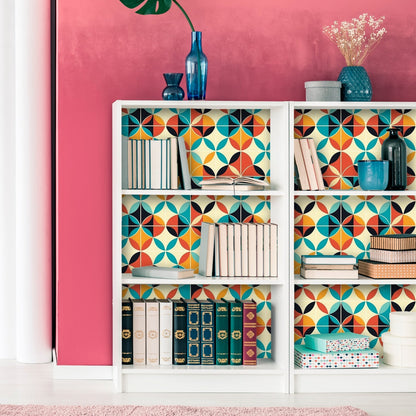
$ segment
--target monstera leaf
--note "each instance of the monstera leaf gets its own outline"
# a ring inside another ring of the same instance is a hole
[[[177,0],[120,0],[122,4],[131,9],[138,7],[140,7],[134,12],[143,15],[156,15],[163,14],[170,10],[172,2],[179,8],[186,18],[190,26],[192,31],[195,31],[194,27],[189,17],[183,8]]]
[[[170,8],[173,0],[120,0],[125,6],[131,9],[136,7],[141,6],[136,12],[136,13],[144,15],[150,15],[163,14],[167,12]]]

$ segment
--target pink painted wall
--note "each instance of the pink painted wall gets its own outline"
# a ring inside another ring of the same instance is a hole
[[[140,16],[127,9],[117,0],[58,0],[58,118],[57,218],[58,236],[57,265],[57,341],[58,363],[64,365],[111,365],[111,103],[117,99],[160,99],[164,85],[162,72],[183,72],[185,58],[190,48],[190,29],[184,17],[174,5],[167,14],[159,16]],[[345,2],[299,0],[295,2],[270,0],[255,2],[251,0],[181,0],[197,30],[203,31],[203,48],[209,60],[207,100],[304,100],[304,80],[336,79],[345,62],[337,49],[320,31],[323,26],[337,20],[349,19],[365,12],[378,16],[385,15],[388,33],[364,64],[373,83],[373,99],[379,101],[416,101],[416,35],[415,31],[416,11],[411,0],[401,0],[397,2],[352,0]]]

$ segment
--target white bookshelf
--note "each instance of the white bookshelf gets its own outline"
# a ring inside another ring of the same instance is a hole
[[[113,105],[113,348],[113,377],[117,391],[164,392],[264,392],[288,393],[290,384],[289,341],[291,330],[289,326],[291,307],[288,296],[290,292],[288,275],[291,261],[288,255],[288,250],[290,237],[289,214],[290,189],[289,184],[289,146],[288,135],[289,127],[288,112],[289,104],[285,102],[181,101],[116,101]],[[206,195],[265,196],[270,197],[270,221],[279,225],[278,250],[278,278],[262,277],[251,278],[241,277],[207,278],[199,275],[189,279],[139,279],[121,272],[122,199],[123,195]],[[271,316],[272,326],[271,359],[259,359],[257,366],[174,366],[142,367],[121,365],[121,314],[122,286],[137,283],[151,285],[207,285],[211,284],[232,285],[270,285],[272,307]],[[207,191],[198,189],[186,190],[134,190],[122,188],[122,143],[121,120],[122,108],[167,109],[261,109],[270,110],[270,189],[258,191]]]

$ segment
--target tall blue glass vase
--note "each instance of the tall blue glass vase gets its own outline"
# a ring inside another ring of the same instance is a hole
[[[341,95],[341,101],[371,101],[372,95],[372,89],[371,82],[367,73],[364,67],[360,66],[345,66],[341,71],[338,77],[338,81],[342,82]]]
[[[186,59],[186,72],[187,94],[189,100],[204,100],[206,95],[207,75],[208,63],[206,55],[202,52],[202,42],[201,44],[202,33],[198,31],[192,31],[192,43],[191,50]]]

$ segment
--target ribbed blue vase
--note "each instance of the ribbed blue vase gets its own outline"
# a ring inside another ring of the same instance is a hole
[[[186,72],[187,94],[189,100],[204,100],[206,95],[207,75],[208,64],[206,55],[202,52],[202,33],[198,31],[192,31],[192,43],[191,50],[186,59]]]
[[[372,95],[372,89],[371,82],[366,71],[364,67],[360,66],[345,66],[341,71],[339,75],[338,80],[342,83],[341,94],[341,101],[371,101]]]

